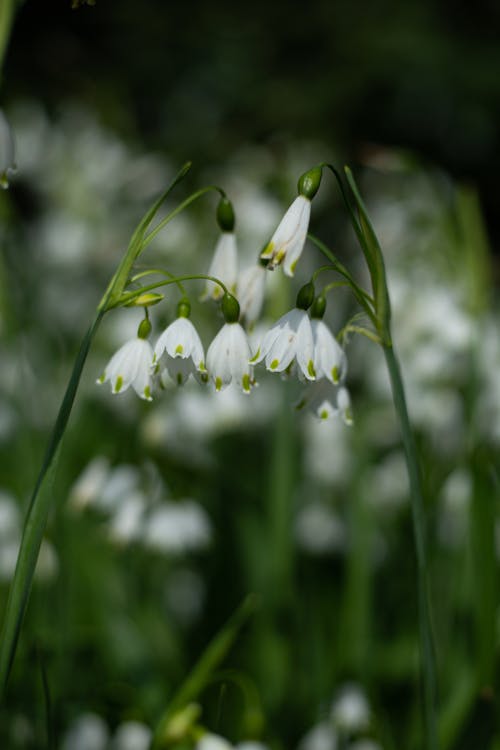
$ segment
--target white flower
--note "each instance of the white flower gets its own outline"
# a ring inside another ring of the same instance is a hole
[[[240,305],[240,317],[245,320],[246,324],[251,327],[259,317],[263,304],[264,300],[266,273],[266,268],[259,263],[246,269],[241,273],[238,283],[238,301]]]
[[[112,387],[112,394],[122,392],[132,386],[138,395],[145,400],[152,400],[151,393],[151,371],[153,359],[153,349],[147,340],[138,337],[127,342],[114,354],[97,383],[102,384],[109,380]]]
[[[308,229],[311,206],[310,200],[303,195],[299,195],[290,206],[274,233],[271,239],[260,255],[261,259],[269,260],[268,268],[271,270],[283,263],[285,275],[292,276],[303,249]]]
[[[251,353],[250,345],[246,334],[241,325],[236,322],[231,323],[225,323],[210,345],[207,354],[207,369],[215,384],[216,390],[219,391],[233,381],[240,385],[245,393],[249,393],[254,382],[253,377],[253,369],[250,363]]]
[[[262,344],[253,361],[260,362],[265,358],[265,364],[267,369],[274,372],[284,372],[296,358],[299,369],[306,379],[315,380],[313,335],[310,320],[305,310],[294,308],[278,320],[265,335]]]
[[[12,131],[8,122],[2,110],[0,110],[0,187],[7,188],[9,184],[8,180],[10,172],[14,172],[16,168],[15,161],[15,146]]]
[[[369,726],[370,720],[370,707],[364,691],[356,684],[352,683],[347,683],[341,690],[338,696],[333,703],[331,710],[331,715],[335,725],[340,729],[346,732],[360,731],[365,729]]]
[[[136,721],[127,721],[119,725],[113,737],[111,745],[112,750],[148,750],[151,744],[152,736],[152,730],[144,724]]]
[[[233,746],[224,738],[218,735],[206,732],[197,743],[194,750],[233,750]]]
[[[308,387],[300,401],[295,407],[299,410],[307,407],[321,420],[326,420],[340,416],[346,425],[351,426],[353,423],[350,398],[349,393],[345,387],[335,388],[327,379],[323,378]]]
[[[217,278],[225,284],[229,291],[234,291],[236,287],[238,270],[237,265],[237,248],[235,234],[232,232],[223,232],[218,240],[208,274]],[[203,297],[215,300],[221,299],[224,293],[222,287],[213,282],[207,281],[205,291]]]
[[[190,374],[205,371],[203,347],[199,336],[194,326],[188,318],[180,316],[160,335],[154,350],[154,363],[158,362],[163,358],[170,377],[179,385],[185,383]]]
[[[347,367],[347,362],[345,354],[343,350],[324,322],[320,319],[312,318],[311,325],[313,334],[314,348],[314,367],[317,379],[326,378],[336,385],[344,379]]]

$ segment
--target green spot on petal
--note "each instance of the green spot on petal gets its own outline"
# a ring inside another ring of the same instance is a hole
[[[206,367],[204,362],[202,361],[201,361],[198,366],[198,370],[201,372],[206,372]]]
[[[117,393],[119,393],[123,386],[123,378],[122,376],[118,376],[115,382],[114,392]]]
[[[273,242],[269,242],[262,251],[260,255],[261,258],[268,258],[272,257],[273,252],[274,248],[274,244]]]
[[[309,375],[313,378],[317,377],[316,376],[316,375],[313,362],[312,360],[309,360],[307,370]]]
[[[325,409],[321,411],[319,415],[322,420],[326,420],[327,419],[329,415],[327,410]]]
[[[182,354],[184,349],[182,345],[183,344],[178,344],[175,350],[175,354]]]
[[[250,364],[254,364],[256,362],[260,355],[260,346],[254,356],[249,360]]]
[[[250,378],[249,374],[244,374],[242,380],[242,387],[245,392],[248,393],[250,392],[250,387],[251,383],[250,382]]]
[[[215,382],[215,387],[218,392],[221,389],[222,385],[222,381],[220,377],[216,377]]]
[[[340,375],[339,370],[337,366],[334,366],[331,371],[333,382],[336,384],[338,384]]]
[[[100,384],[103,384],[105,381],[105,373],[104,373],[98,378],[97,382]]]
[[[144,389],[144,397],[149,400],[151,400],[151,390],[149,385],[147,385]]]
[[[294,274],[297,264],[298,261],[296,259],[295,262],[294,260],[290,266],[290,273],[293,274]]]
[[[275,359],[271,362],[270,367],[271,370],[275,370],[279,365],[279,360],[277,359]]]

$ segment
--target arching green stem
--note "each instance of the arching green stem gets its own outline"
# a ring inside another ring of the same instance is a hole
[[[129,292],[124,292],[118,300],[112,306],[106,309],[110,309],[128,304],[134,299],[145,292],[149,291],[173,284],[178,284],[181,282],[191,280],[207,280],[218,284],[223,290],[225,294],[231,294],[228,290],[224,283],[215,277],[203,274],[196,274],[192,275],[183,275],[151,284]]]

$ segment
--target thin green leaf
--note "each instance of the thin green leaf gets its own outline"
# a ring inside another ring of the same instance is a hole
[[[255,611],[257,604],[257,596],[249,595],[243,602],[222,629],[209,644],[194,667],[170,702],[158,725],[153,742],[152,748],[160,748],[168,728],[169,722],[175,714],[196,699],[210,681],[214,672],[225,657],[235,640],[241,628],[251,614]]]
[[[49,442],[31,500],[26,518],[15,571],[8,598],[0,645],[0,696],[3,694],[14,658],[18,640],[31,589],[36,564],[49,513],[54,504],[53,485],[59,447],[67,425],[85,361],[93,338],[104,313],[99,312],[82,341],[73,369]]]

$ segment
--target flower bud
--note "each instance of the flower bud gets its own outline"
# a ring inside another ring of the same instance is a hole
[[[307,310],[311,306],[314,300],[315,291],[313,282],[311,281],[304,285],[299,291],[297,295],[296,304],[297,309]]]
[[[322,167],[315,167],[305,173],[298,179],[298,193],[310,200],[314,197],[319,188],[322,175]]]
[[[219,227],[224,232],[233,232],[235,223],[235,217],[232,203],[225,197],[221,197],[217,208],[217,212],[216,216]]]
[[[238,321],[240,313],[240,307],[238,302],[236,298],[232,295],[228,293],[225,293],[222,300],[221,306],[224,317],[226,323],[234,323]]]
[[[179,302],[177,306],[177,317],[189,318],[191,313],[191,304],[187,298],[182,298]]]
[[[311,310],[311,317],[315,319],[322,319],[324,315],[326,308],[326,298],[322,295],[320,295],[314,299]]]
[[[164,298],[164,295],[156,293],[146,292],[139,295],[125,305],[127,307],[149,307],[158,303]]]
[[[150,322],[148,318],[144,318],[139,325],[137,334],[138,338],[143,339],[147,339],[151,331],[152,327]]]

